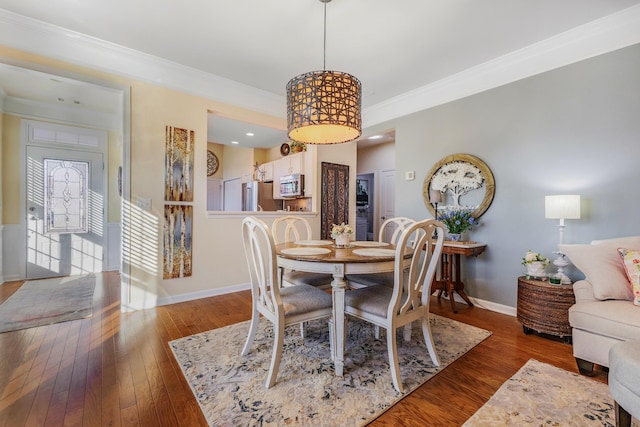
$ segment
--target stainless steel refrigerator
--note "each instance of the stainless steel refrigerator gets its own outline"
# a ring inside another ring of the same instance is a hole
[[[273,198],[273,182],[250,181],[252,182],[242,183],[242,211],[274,211],[281,210],[283,205],[282,200],[277,200]]]

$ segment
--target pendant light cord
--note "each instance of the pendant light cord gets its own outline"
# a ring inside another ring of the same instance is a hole
[[[327,13],[327,2],[329,1],[324,1],[324,30],[323,51],[323,70],[327,71],[326,70],[326,39],[327,41],[326,32],[326,25],[327,17],[326,19]]]

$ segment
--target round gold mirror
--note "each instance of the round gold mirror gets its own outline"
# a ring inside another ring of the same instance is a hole
[[[477,157],[469,154],[453,154],[443,158],[432,167],[425,178],[423,186],[423,198],[425,205],[431,214],[436,218],[434,200],[443,207],[454,207],[460,209],[469,209],[473,211],[472,216],[477,219],[484,214],[491,204],[495,193],[495,184],[493,174],[487,165]]]

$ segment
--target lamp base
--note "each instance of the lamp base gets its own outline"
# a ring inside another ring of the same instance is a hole
[[[557,271],[561,278],[561,284],[570,284],[572,283],[570,279],[564,272],[564,268],[568,266],[569,262],[565,258],[564,254],[560,252],[553,252],[558,254],[558,257],[552,263],[557,267]]]

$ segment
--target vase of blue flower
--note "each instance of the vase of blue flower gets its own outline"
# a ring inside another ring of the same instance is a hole
[[[480,224],[472,215],[473,211],[467,209],[457,208],[448,208],[439,214],[439,219],[447,228],[448,234],[447,239],[451,241],[462,241],[463,237],[462,238],[463,233],[472,230],[472,227]]]

